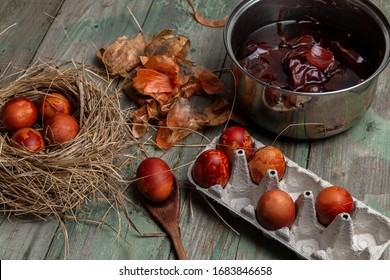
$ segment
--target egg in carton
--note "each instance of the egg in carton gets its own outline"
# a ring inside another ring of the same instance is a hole
[[[355,206],[353,214],[341,213],[326,227],[318,222],[315,209],[315,198],[321,190],[333,185],[309,170],[301,167],[296,163],[286,157],[286,169],[282,179],[280,181],[276,170],[269,169],[258,186],[251,179],[248,167],[248,162],[244,150],[236,150],[228,183],[224,188],[219,185],[215,185],[208,188],[203,188],[196,184],[192,176],[193,163],[188,169],[188,179],[195,186],[197,190],[216,201],[228,209],[231,213],[244,219],[262,231],[264,235],[274,238],[292,250],[300,257],[306,259],[362,259],[373,260],[380,259],[390,245],[390,219],[353,197]],[[273,231],[266,229],[260,225],[256,218],[255,209],[260,196],[266,191],[273,189],[280,189],[288,193],[296,203],[297,211],[295,221],[290,228],[286,227]],[[219,137],[217,137],[203,150],[215,149]],[[254,139],[255,150],[259,149],[265,145]]]

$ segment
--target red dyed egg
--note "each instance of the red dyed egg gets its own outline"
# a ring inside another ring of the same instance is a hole
[[[354,208],[354,204],[353,199],[351,195],[348,191],[341,187],[337,186],[332,186],[324,189],[320,191],[316,199],[315,206],[318,221],[324,226],[328,226],[334,219],[338,214],[343,213],[348,213],[352,215]]]
[[[136,174],[137,182],[138,189],[143,196],[147,199],[154,202],[161,202],[165,200],[169,197],[173,190],[174,184],[174,176],[170,168],[167,163],[163,160],[155,157],[144,159],[138,167]]]
[[[204,188],[208,188],[214,185],[220,185],[225,188],[230,176],[230,166],[228,158],[224,153],[219,150],[215,149],[210,149],[201,153],[196,159],[193,166],[192,172],[192,176],[194,180],[200,187]]]
[[[28,149],[28,150],[33,152],[40,151],[45,149],[45,145],[44,140],[41,134],[36,130],[32,128],[23,128],[18,130],[13,134],[13,135],[11,139],[11,146],[15,147],[19,149]]]
[[[78,123],[76,119],[70,115],[66,114],[58,114],[46,121],[44,128],[44,136],[50,143],[57,144],[62,144],[75,138],[79,131],[79,127]]]
[[[51,93],[49,94],[44,96],[39,100],[38,105],[38,111],[42,118],[46,120],[52,117],[57,114],[63,113],[64,114],[71,114],[71,105],[68,99],[63,95],[59,93]]]
[[[272,146],[266,146],[259,149],[254,153],[249,162],[249,169],[250,175],[254,183],[259,184],[265,175],[267,170],[272,169],[276,170],[280,180],[283,176],[286,168],[286,163],[285,158],[282,152],[278,149]]]
[[[269,230],[276,230],[285,227],[291,227],[295,220],[296,214],[296,209],[294,201],[288,193],[282,190],[274,189],[266,192],[259,198],[258,203],[256,207],[256,218],[260,225]]]
[[[3,125],[9,130],[13,132],[23,128],[31,127],[36,121],[38,115],[36,107],[34,103],[30,100],[26,98],[22,97],[14,97],[6,102],[2,109],[1,114],[1,120]]]
[[[249,134],[244,128],[237,126],[232,126],[223,131],[219,138],[217,145],[217,149],[225,153],[228,157],[230,161],[233,161],[235,155],[235,151],[239,149],[244,150],[246,157],[249,158],[253,151],[253,142],[252,138]]]

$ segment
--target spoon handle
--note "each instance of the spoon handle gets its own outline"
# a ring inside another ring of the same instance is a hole
[[[181,236],[178,228],[176,229],[174,229],[170,230],[169,234],[171,238],[173,244],[178,258],[180,260],[188,260],[181,238]]]

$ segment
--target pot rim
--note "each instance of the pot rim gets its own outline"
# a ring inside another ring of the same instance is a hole
[[[365,8],[364,10],[368,12],[371,16],[375,16],[375,20],[383,27],[381,28],[385,41],[385,49],[384,56],[382,61],[373,74],[362,82],[353,86],[335,91],[319,92],[301,92],[284,89],[271,85],[256,78],[245,70],[238,61],[232,48],[230,40],[233,26],[236,21],[241,15],[245,11],[254,4],[263,0],[244,0],[237,4],[229,15],[223,30],[223,37],[225,48],[229,56],[232,60],[235,66],[239,68],[243,73],[257,82],[266,87],[274,89],[284,93],[292,94],[302,96],[321,96],[339,94],[349,91],[353,91],[358,88],[366,86],[375,80],[380,75],[390,62],[390,24],[387,18],[378,7],[368,0],[349,0],[350,2],[359,4],[360,6]]]

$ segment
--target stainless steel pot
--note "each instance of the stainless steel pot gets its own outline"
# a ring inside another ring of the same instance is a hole
[[[375,94],[378,76],[388,64],[390,59],[390,26],[388,21],[381,11],[367,0],[248,0],[238,4],[231,13],[224,29],[224,42],[228,53],[233,62],[233,69],[236,77],[238,105],[258,124],[271,132],[280,133],[289,137],[303,139],[319,139],[339,133],[351,127],[361,118],[371,105]],[[246,72],[240,65],[236,57],[236,53],[250,34],[262,27],[277,22],[283,13],[283,20],[296,20],[308,15],[322,23],[337,26],[357,36],[367,44],[379,66],[373,74],[363,82],[355,86],[337,91],[318,93],[300,93],[277,88],[258,80]]]

